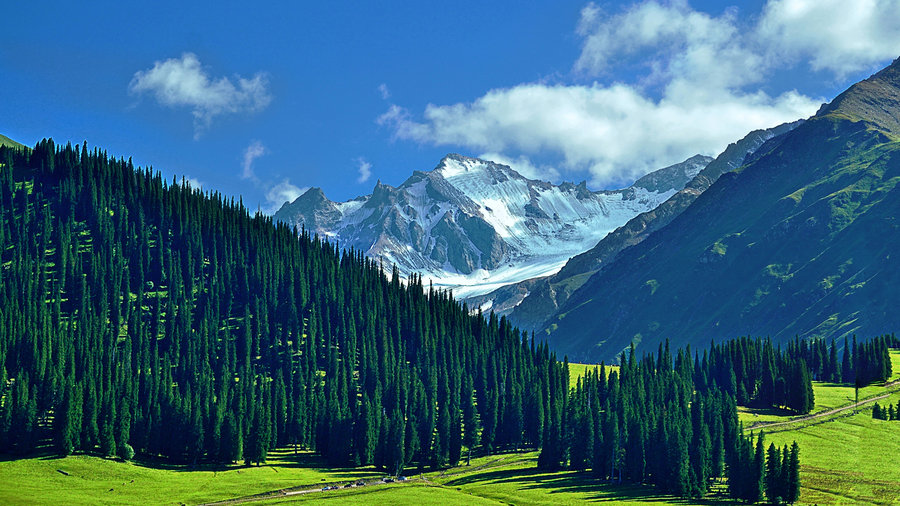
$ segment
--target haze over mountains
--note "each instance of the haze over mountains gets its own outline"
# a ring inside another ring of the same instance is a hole
[[[609,360],[633,343],[641,350],[655,349],[667,337],[677,345],[702,346],[710,340],[743,335],[767,335],[782,343],[789,338],[869,336],[897,328],[896,292],[900,277],[896,255],[900,242],[900,195],[896,186],[900,177],[900,66],[900,60],[847,90],[796,129],[768,141],[737,170],[723,175],[676,218],[638,244],[621,252],[616,260],[589,280],[561,306],[545,329],[553,347],[575,360]]]
[[[293,202],[285,204],[274,216],[276,220],[303,227],[337,242],[343,248],[353,248],[373,258],[384,260],[386,266],[396,264],[402,276],[418,273],[433,281],[435,286],[452,289],[457,298],[483,294],[503,285],[554,273],[570,258],[594,246],[599,239],[640,213],[653,209],[680,190],[710,162],[712,158],[696,155],[681,163],[658,170],[641,178],[628,188],[611,191],[591,191],[583,184],[562,183],[558,185],[526,178],[507,166],[480,159],[451,154],[442,159],[435,169],[427,172],[417,171],[397,188],[378,182],[371,194],[346,202],[331,202],[318,187],[310,189]]]

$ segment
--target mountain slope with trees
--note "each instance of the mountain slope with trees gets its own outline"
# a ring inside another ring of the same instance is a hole
[[[543,344],[536,345],[502,319],[472,314],[445,292],[434,291],[413,277],[406,286],[356,251],[339,252],[334,246],[261,215],[251,217],[241,203],[214,193],[206,196],[183,182],[165,183],[157,171],[135,170],[130,161],[112,158],[100,151],[43,141],[32,150],[0,148],[0,452],[24,455],[47,445],[63,455],[78,451],[130,457],[136,453],[166,457],[175,462],[264,462],[269,449],[287,444],[316,450],[336,465],[377,465],[396,473],[409,463],[438,467],[459,461],[463,445],[483,451],[540,444],[543,406],[551,396],[564,396],[563,367]]]
[[[725,174],[667,226],[620,254],[618,259],[580,288],[546,325],[553,348],[581,362],[612,358],[632,343],[651,349],[667,337],[680,346],[749,333],[769,335],[778,343],[797,337],[846,337],[854,334],[875,335],[900,324],[892,301],[897,298],[900,274],[894,255],[900,246],[900,187],[900,140],[898,95],[900,91],[900,61],[847,90],[816,115],[792,131],[773,140],[737,171]]]

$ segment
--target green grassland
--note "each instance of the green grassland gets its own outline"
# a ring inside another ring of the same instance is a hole
[[[528,453],[502,454],[473,460],[470,466],[463,465],[443,471],[414,476],[410,482],[385,486],[338,490],[274,500],[265,504],[284,504],[298,502],[320,504],[441,504],[445,505],[490,504],[532,504],[541,505],[572,504],[584,502],[605,502],[628,505],[665,504],[692,504],[674,497],[656,494],[652,488],[637,486],[615,486],[593,480],[589,472],[578,471],[547,472],[536,469],[537,451]],[[716,504],[713,500],[703,504]]]
[[[594,368],[599,368],[600,366],[595,364],[591,364],[569,363],[569,371],[570,387],[575,387],[579,378],[584,377],[589,372],[593,372]],[[614,366],[606,365],[606,372],[608,376],[613,371],[618,371],[618,366]]]
[[[309,453],[300,453],[297,457],[287,450],[270,453],[267,465],[247,467],[238,466],[207,468],[203,467],[165,466],[150,462],[130,463],[82,455],[69,456],[64,458],[46,457],[4,461],[0,463],[0,504],[195,504],[262,493],[285,488],[312,486],[344,480],[372,479],[384,475],[373,468],[328,469]]]
[[[768,434],[765,439],[780,446],[797,441],[801,450],[801,502],[806,504],[900,504],[900,465],[896,464],[900,452],[900,422],[872,419],[872,405],[866,405],[853,415],[834,418],[821,424]],[[888,401],[896,405],[900,398],[900,392],[880,402],[883,406]]]
[[[241,498],[251,503],[278,504],[292,503],[453,505],[458,504],[564,504],[588,501],[621,504],[698,504],[658,493],[651,487],[610,485],[593,479],[589,472],[573,471],[546,472],[536,468],[537,451],[514,453],[473,458],[471,464],[423,474],[407,470],[411,481],[287,496],[281,491],[319,489],[325,485],[340,485],[359,480],[375,482],[384,474],[374,468],[330,469],[313,454],[286,450],[271,452],[266,466],[197,467],[171,466],[149,461],[130,463],[82,455],[63,458],[45,457],[0,461],[0,504],[195,504]],[[872,404],[865,404],[857,412],[847,411],[819,419],[767,429],[766,440],[782,446],[797,441],[801,449],[801,504],[900,504],[900,466],[894,464],[900,452],[900,423],[871,419]],[[851,404],[855,396],[852,387],[815,382],[816,413]],[[791,413],[775,411],[761,412],[742,408],[740,417],[746,423],[791,421]],[[884,385],[870,385],[860,390],[860,400],[885,393]],[[718,484],[703,504],[715,504],[724,500],[724,484]],[[595,365],[570,364],[572,383]],[[892,350],[893,380],[900,379],[900,352]],[[899,390],[879,403],[896,405],[900,398]]]

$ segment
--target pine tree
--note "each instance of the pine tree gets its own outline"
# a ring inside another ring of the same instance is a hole
[[[77,444],[78,427],[80,426],[80,413],[77,412],[79,408],[73,383],[73,378],[69,377],[66,382],[59,414],[56,419],[57,427],[57,446],[61,454],[65,456],[71,454],[74,450]]]
[[[755,503],[761,501],[764,495],[765,487],[765,474],[766,476],[765,462],[764,431],[760,431],[757,437],[751,472],[750,486],[748,490],[747,497],[748,502]]]
[[[780,450],[771,442],[767,452],[766,463],[766,496],[771,503],[778,504],[782,498],[781,481],[782,473],[781,464],[782,458]]]
[[[477,411],[475,405],[475,393],[472,388],[472,384],[471,379],[468,379],[464,387],[463,424],[464,433],[463,444],[467,447],[466,466],[470,465],[471,454],[474,447],[479,444],[479,433],[480,429]]]
[[[848,344],[846,336],[844,339],[841,372],[842,381],[845,383],[850,383],[854,381],[854,374],[852,366],[853,360],[851,349]]]
[[[786,493],[784,499],[789,503],[795,503],[799,498],[801,481],[800,479],[799,447],[795,440],[792,445],[791,449],[790,466],[787,475],[787,482]]]

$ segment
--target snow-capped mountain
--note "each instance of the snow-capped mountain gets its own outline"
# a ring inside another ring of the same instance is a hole
[[[342,248],[355,248],[369,256],[397,266],[402,276],[418,272],[437,287],[453,289],[456,296],[461,298],[486,293],[503,285],[556,272],[572,256],[588,250],[607,234],[638,214],[654,208],[679,190],[713,159],[699,155],[647,175],[628,188],[611,191],[590,191],[585,184],[563,183],[559,185],[525,178],[508,166],[450,153],[434,169],[427,172],[417,171],[397,188],[378,182],[371,194],[345,202],[331,202],[318,187],[310,189],[293,202],[285,204],[274,216],[276,220],[303,227],[339,243]]]

